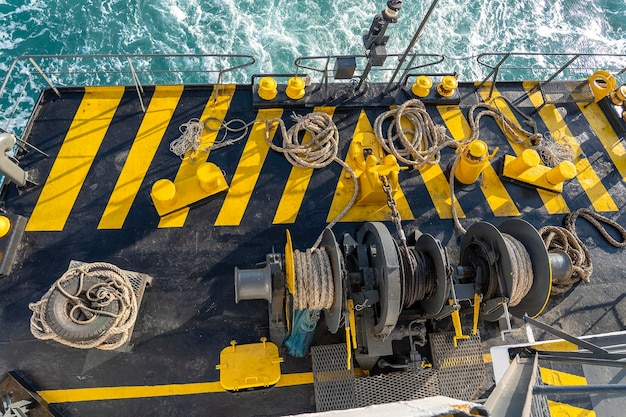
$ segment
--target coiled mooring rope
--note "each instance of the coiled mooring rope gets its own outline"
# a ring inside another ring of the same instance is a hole
[[[386,152],[395,156],[397,160],[419,170],[422,166],[439,164],[440,159],[440,153],[442,149],[449,146],[456,147],[458,142],[447,136],[445,127],[441,125],[436,125],[428,113],[423,103],[417,99],[410,99],[395,109],[379,114],[374,123],[374,132],[380,144]],[[383,125],[391,118],[386,134],[383,133]],[[403,120],[406,126],[402,126]],[[411,136],[410,140],[407,134]]]
[[[512,273],[512,287],[509,302],[509,306],[513,307],[519,304],[524,297],[528,294],[533,284],[534,278],[530,256],[522,243],[508,234],[503,233],[504,242],[511,257]]]
[[[37,303],[32,303],[28,306],[33,312],[30,322],[31,333],[37,338],[43,340],[53,340],[72,347],[85,349],[96,348],[103,350],[111,350],[116,349],[126,343],[137,316],[137,301],[128,274],[114,265],[106,263],[87,263],[67,271],[58,279]],[[112,318],[108,327],[98,334],[94,334],[92,339],[78,340],[69,336],[73,332],[59,327],[60,323],[51,324],[50,320],[52,315],[49,309],[59,308],[49,304],[51,297],[63,304],[72,307],[67,311],[63,308],[56,310],[58,314],[67,313],[67,322],[82,326],[86,326],[103,316]],[[75,293],[71,293],[66,290],[67,284],[71,280],[77,280],[77,289]],[[107,307],[113,303],[119,303],[116,312],[107,311]],[[84,285],[85,281],[96,282],[87,288]]]
[[[344,208],[326,227],[331,228],[347,213],[354,204],[358,195],[359,189],[358,181],[355,173],[343,160],[338,157],[339,133],[337,127],[328,114],[321,112],[313,112],[304,116],[294,115],[295,124],[287,131],[283,119],[272,119],[266,121],[266,140],[271,149],[284,154],[287,160],[294,166],[301,168],[310,168],[317,169],[326,167],[334,161],[342,166],[351,177],[354,185],[354,189],[351,199]],[[270,130],[275,123],[279,124],[283,140],[282,146],[275,145],[270,137]],[[311,134],[311,139],[304,143],[299,141],[306,131]],[[317,248],[321,242],[322,234],[320,234],[313,247]]]
[[[449,178],[451,201],[451,208],[455,229],[463,234],[467,231],[460,223],[456,209],[454,188],[455,170],[466,146],[474,140],[478,139],[480,132],[479,128],[481,117],[490,116],[498,122],[504,134],[511,142],[519,144],[525,148],[535,149],[546,166],[553,167],[564,161],[574,161],[574,152],[567,142],[557,142],[549,133],[544,136],[538,132],[535,121],[525,114],[506,98],[502,96],[496,96],[493,101],[494,105],[486,103],[477,103],[470,108],[468,115],[469,122],[472,133],[470,137],[458,143],[459,148],[451,168]],[[497,105],[497,100],[501,100],[522,117],[531,130],[524,129],[515,121],[507,116]]]
[[[567,253],[572,262],[572,273],[568,280],[561,282],[553,282],[551,295],[561,294],[567,291],[577,282],[581,280],[586,283],[590,283],[590,277],[593,272],[593,264],[589,250],[580,238],[576,230],[576,221],[579,217],[589,221],[612,246],[620,248],[626,247],[626,229],[616,222],[600,214],[586,208],[582,208],[568,214],[564,220],[564,227],[556,226],[544,226],[539,231],[549,252],[561,250]],[[621,235],[621,241],[614,239],[602,224],[612,227]]]
[[[294,254],[295,280],[294,310],[316,310],[329,309],[332,307],[334,299],[334,283],[331,265],[329,257],[324,249],[311,248],[303,252],[295,249]]]

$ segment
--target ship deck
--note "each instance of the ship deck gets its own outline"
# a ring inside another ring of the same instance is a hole
[[[357,132],[371,132],[375,118],[390,106],[361,105],[314,107],[292,103],[287,107],[255,109],[251,85],[221,87],[146,86],[144,96],[145,114],[133,88],[115,87],[64,88],[59,98],[51,89],[43,92],[23,139],[46,153],[48,157],[32,150],[17,155],[23,168],[30,171],[37,185],[21,191],[9,184],[4,194],[5,211],[28,218],[17,264],[0,293],[0,375],[15,370],[63,416],[187,415],[283,415],[316,411],[310,356],[298,360],[282,352],[281,379],[276,386],[228,393],[219,383],[219,353],[235,339],[239,344],[256,343],[269,332],[266,300],[234,302],[233,267],[252,268],[274,249],[280,253],[288,228],[297,249],[309,248],[343,202],[333,199],[343,170],[337,163],[318,170],[295,168],[281,155],[266,146],[263,123],[256,123],[244,140],[198,157],[216,164],[224,173],[229,189],[173,214],[160,217],[150,199],[151,186],[159,179],[173,179],[190,171],[189,162],[169,152],[169,143],[180,136],[179,126],[193,118],[241,119],[246,122],[279,116],[291,127],[293,114],[304,115],[315,110],[330,113],[340,133],[339,157],[344,159]],[[500,82],[494,94],[506,97],[536,121],[540,132],[549,132],[556,138],[567,136],[574,147],[578,174],[559,195],[503,180],[500,175],[503,155],[518,155],[522,148],[507,141],[499,125],[489,117],[480,122],[480,138],[499,151],[477,184],[456,187],[460,219],[465,228],[480,219],[497,225],[509,218],[523,218],[536,227],[562,224],[565,214],[580,208],[589,208],[626,225],[626,152],[622,136],[612,128],[598,104],[572,103],[542,106],[540,91],[530,92],[532,84]],[[145,291],[128,351],[79,350],[51,341],[36,340],[29,331],[30,303],[36,302],[67,269],[70,261],[109,262],[121,268],[150,275],[154,281]],[[578,220],[578,233],[590,250],[595,268],[590,283],[579,283],[565,294],[552,297],[539,319],[576,336],[624,330],[626,319],[625,251],[608,245],[588,223]],[[458,252],[459,239],[451,218],[447,172],[455,150],[445,148],[439,164],[423,170],[401,170],[399,207],[404,230],[433,234],[453,254]],[[460,84],[460,105],[431,102],[426,107],[434,122],[445,126],[450,136],[458,140],[469,137],[468,109],[486,98],[490,87]],[[352,210],[333,229],[336,236],[355,232],[364,221],[383,221],[396,237],[386,204],[378,210]],[[496,323],[480,323],[484,353],[502,343]],[[342,342],[344,335],[331,336],[319,325],[313,345]],[[432,331],[451,331],[450,318],[430,324]],[[509,334],[506,344],[525,340],[525,332]],[[218,134],[205,133],[205,140],[213,142]],[[494,383],[489,371],[484,392]],[[462,318],[467,330],[472,317]],[[399,95],[397,105],[407,98]]]

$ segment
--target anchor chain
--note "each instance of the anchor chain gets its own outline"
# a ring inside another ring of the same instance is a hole
[[[397,203],[393,195],[392,188],[386,175],[381,175],[380,177],[382,181],[382,188],[385,193],[387,197],[387,205],[391,211],[391,215],[390,217],[395,226],[401,242],[404,248],[408,250],[407,244],[407,240],[401,224],[401,217],[400,213],[397,208]]]

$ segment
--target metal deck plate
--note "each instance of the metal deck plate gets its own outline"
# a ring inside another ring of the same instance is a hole
[[[450,397],[465,400],[470,400],[474,398],[481,387],[486,376],[486,372],[482,354],[480,334],[472,335],[466,340],[459,340],[458,347],[454,348],[453,341],[454,332],[447,333],[433,333],[429,335],[434,365],[438,372],[438,377],[441,394]]]

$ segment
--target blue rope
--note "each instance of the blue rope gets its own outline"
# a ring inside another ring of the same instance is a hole
[[[313,340],[314,332],[320,317],[320,311],[304,309],[305,310],[296,310],[294,314],[294,320],[291,333],[287,335],[284,344],[287,348],[289,355],[296,357],[305,357],[308,352]]]

